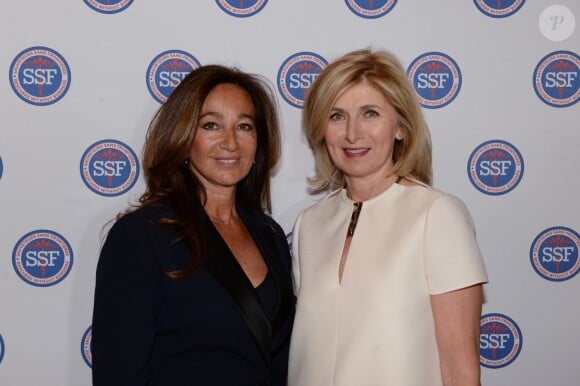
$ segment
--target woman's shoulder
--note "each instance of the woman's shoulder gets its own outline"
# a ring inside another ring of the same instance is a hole
[[[153,203],[128,209],[128,210],[118,215],[109,232],[110,233],[130,233],[141,232],[147,229],[156,227],[161,219],[174,217],[174,212],[170,207],[162,202],[155,202]]]
[[[262,211],[257,210],[253,210],[253,217],[257,219],[261,223],[260,227],[264,227],[268,230],[272,232],[274,236],[280,239],[286,239],[286,235],[284,230],[280,224],[269,214]]]
[[[431,211],[435,209],[438,211],[447,212],[465,212],[467,209],[462,199],[456,195],[413,179],[405,179],[404,182],[400,183],[401,189],[405,194],[401,195],[401,198],[408,202],[413,203],[414,206],[418,205],[422,203],[425,209]]]
[[[439,199],[451,199],[456,198],[453,194],[449,193],[427,184],[421,181],[408,177],[398,182],[398,184],[402,189],[410,195],[417,197],[423,197],[427,201],[431,203]]]
[[[265,221],[268,226],[269,226],[277,232],[283,235],[284,235],[284,231],[282,227],[274,218],[267,214],[264,214]]]
[[[318,199],[313,203],[305,208],[300,212],[303,214],[316,214],[321,212],[330,211],[335,211],[338,206],[345,203],[343,198],[344,194],[343,191],[345,190],[341,188],[331,192],[324,196]],[[347,204],[347,206],[351,206]]]
[[[130,210],[122,214],[113,224],[107,233],[102,248],[102,254],[104,259],[117,259],[121,257],[127,264],[145,260],[153,261],[158,260],[165,265],[165,258],[170,254],[174,253],[175,248],[182,248],[181,242],[176,244],[177,236],[172,228],[163,225],[163,219],[170,218],[173,214],[170,208],[160,205],[145,205]]]

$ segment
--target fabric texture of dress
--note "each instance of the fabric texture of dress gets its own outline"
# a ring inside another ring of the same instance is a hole
[[[267,363],[233,299],[205,266],[190,277],[182,279],[169,279],[161,271],[186,267],[190,261],[190,252],[183,242],[176,242],[176,233],[155,224],[159,218],[171,216],[171,210],[158,206],[152,205],[123,216],[110,230],[98,263],[92,331],[93,367],[93,386],[121,386],[260,385],[285,385],[286,379],[290,329],[294,314],[294,298],[291,287],[289,249],[283,230],[272,219],[238,204],[238,212],[261,252],[269,268],[266,285],[276,291],[274,312],[271,316],[272,336],[271,364]],[[212,259],[212,252],[226,248],[225,243],[203,212],[207,227],[211,227],[207,247],[208,259]],[[283,267],[279,273],[272,269],[273,264]],[[262,293],[259,297],[263,301],[269,298]]]
[[[338,274],[341,256],[354,202],[347,197],[345,190],[339,190],[301,213],[294,226],[292,247],[294,286],[298,299],[290,351],[289,386],[440,386],[441,378],[430,295],[445,293],[487,281],[487,276],[477,243],[471,217],[462,202],[453,196],[421,184],[411,186],[394,184],[383,193],[363,203],[340,283]]]

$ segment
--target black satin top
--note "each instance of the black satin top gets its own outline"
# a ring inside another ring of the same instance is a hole
[[[270,270],[269,270],[264,280],[256,288],[257,293],[267,316],[271,318],[275,311],[278,303],[279,297],[277,291],[277,286],[273,277]]]

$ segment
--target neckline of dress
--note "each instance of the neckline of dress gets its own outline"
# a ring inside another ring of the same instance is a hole
[[[347,193],[346,188],[342,188],[339,193],[339,195],[342,201],[350,206],[351,208],[354,203],[358,202],[362,203],[364,207],[370,205],[374,202],[380,200],[381,198],[397,191],[404,186],[399,183],[395,182],[390,185],[386,189],[375,196],[367,200],[357,201],[353,200],[348,197]]]

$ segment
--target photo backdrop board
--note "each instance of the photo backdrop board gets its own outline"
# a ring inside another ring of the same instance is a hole
[[[207,0],[203,1],[101,0],[7,2],[0,14],[1,127],[0,137],[0,384],[8,386],[55,385],[86,386],[91,384],[91,325],[95,271],[100,247],[110,221],[145,190],[140,161],[147,125],[157,109],[185,75],[202,64],[219,63],[265,76],[276,92],[283,132],[283,155],[273,182],[273,216],[284,228],[290,240],[293,223],[299,211],[321,198],[307,193],[306,177],[313,175],[313,159],[300,128],[301,107],[308,87],[327,64],[348,51],[367,47],[390,50],[401,60],[416,91],[430,126],[434,149],[434,186],[461,197],[471,211],[489,276],[481,322],[482,385],[490,386],[544,385],[577,386],[580,378],[578,362],[580,303],[579,214],[580,182],[579,35],[576,23],[580,13],[578,0],[469,0],[446,2],[419,0]]]

